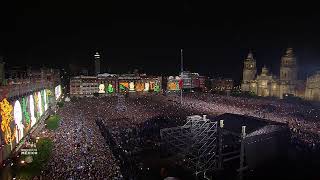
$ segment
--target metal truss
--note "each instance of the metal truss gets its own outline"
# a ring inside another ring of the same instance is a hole
[[[197,174],[211,170],[215,170],[217,163],[216,157],[217,147],[217,122],[213,122],[205,117],[197,116],[188,116],[186,124],[182,126],[170,128],[161,129],[160,132],[162,142],[167,151],[170,153],[180,156],[185,162],[184,164],[189,168],[193,170]]]

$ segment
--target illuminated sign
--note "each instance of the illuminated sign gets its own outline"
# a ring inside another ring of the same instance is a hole
[[[18,142],[22,139],[23,135],[23,132],[24,126],[22,122],[22,111],[20,102],[17,100],[14,105],[14,121],[16,125],[15,136],[16,134],[16,143],[20,143]]]
[[[105,85],[104,84],[100,84],[99,87],[99,92],[97,93],[105,93]]]
[[[21,150],[21,155],[34,155],[38,154],[36,146],[36,143],[31,142],[30,144],[30,142],[26,142],[26,147],[22,149]]]

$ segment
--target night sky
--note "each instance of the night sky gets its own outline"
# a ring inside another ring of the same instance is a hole
[[[304,7],[301,2],[294,4],[294,2],[284,4],[274,3],[241,4],[228,1],[224,4],[202,3],[198,1],[153,1],[149,2],[135,1],[107,1],[103,3],[92,1],[81,2],[80,1],[27,1],[19,3],[7,2],[1,2],[0,7],[0,55],[4,56],[8,67],[19,65],[33,65],[55,67],[68,67],[70,63],[93,68],[93,54],[98,50],[103,56],[102,68],[114,73],[127,71],[137,68],[144,72],[151,74],[178,74],[180,64],[179,49],[184,48],[185,69],[205,75],[225,76],[240,80],[242,75],[242,63],[249,50],[253,51],[258,64],[259,72],[264,64],[278,75],[280,59],[287,47],[293,47],[299,63],[302,78],[320,68],[320,16],[317,12],[317,5],[313,4]]]

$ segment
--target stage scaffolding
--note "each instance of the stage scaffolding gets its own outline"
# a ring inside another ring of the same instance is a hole
[[[161,129],[160,133],[163,145],[167,152],[171,154],[176,155],[181,158],[181,159],[188,168],[194,171],[195,175],[197,175],[200,173],[204,173],[209,170],[215,170],[217,166],[217,145],[218,141],[217,122],[213,122],[208,119],[207,120],[205,115],[202,117],[197,115],[187,117],[187,122],[185,125],[177,127]]]

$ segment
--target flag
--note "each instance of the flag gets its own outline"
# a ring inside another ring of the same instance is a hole
[[[183,80],[181,78],[179,81],[179,89],[182,89],[183,87]]]

